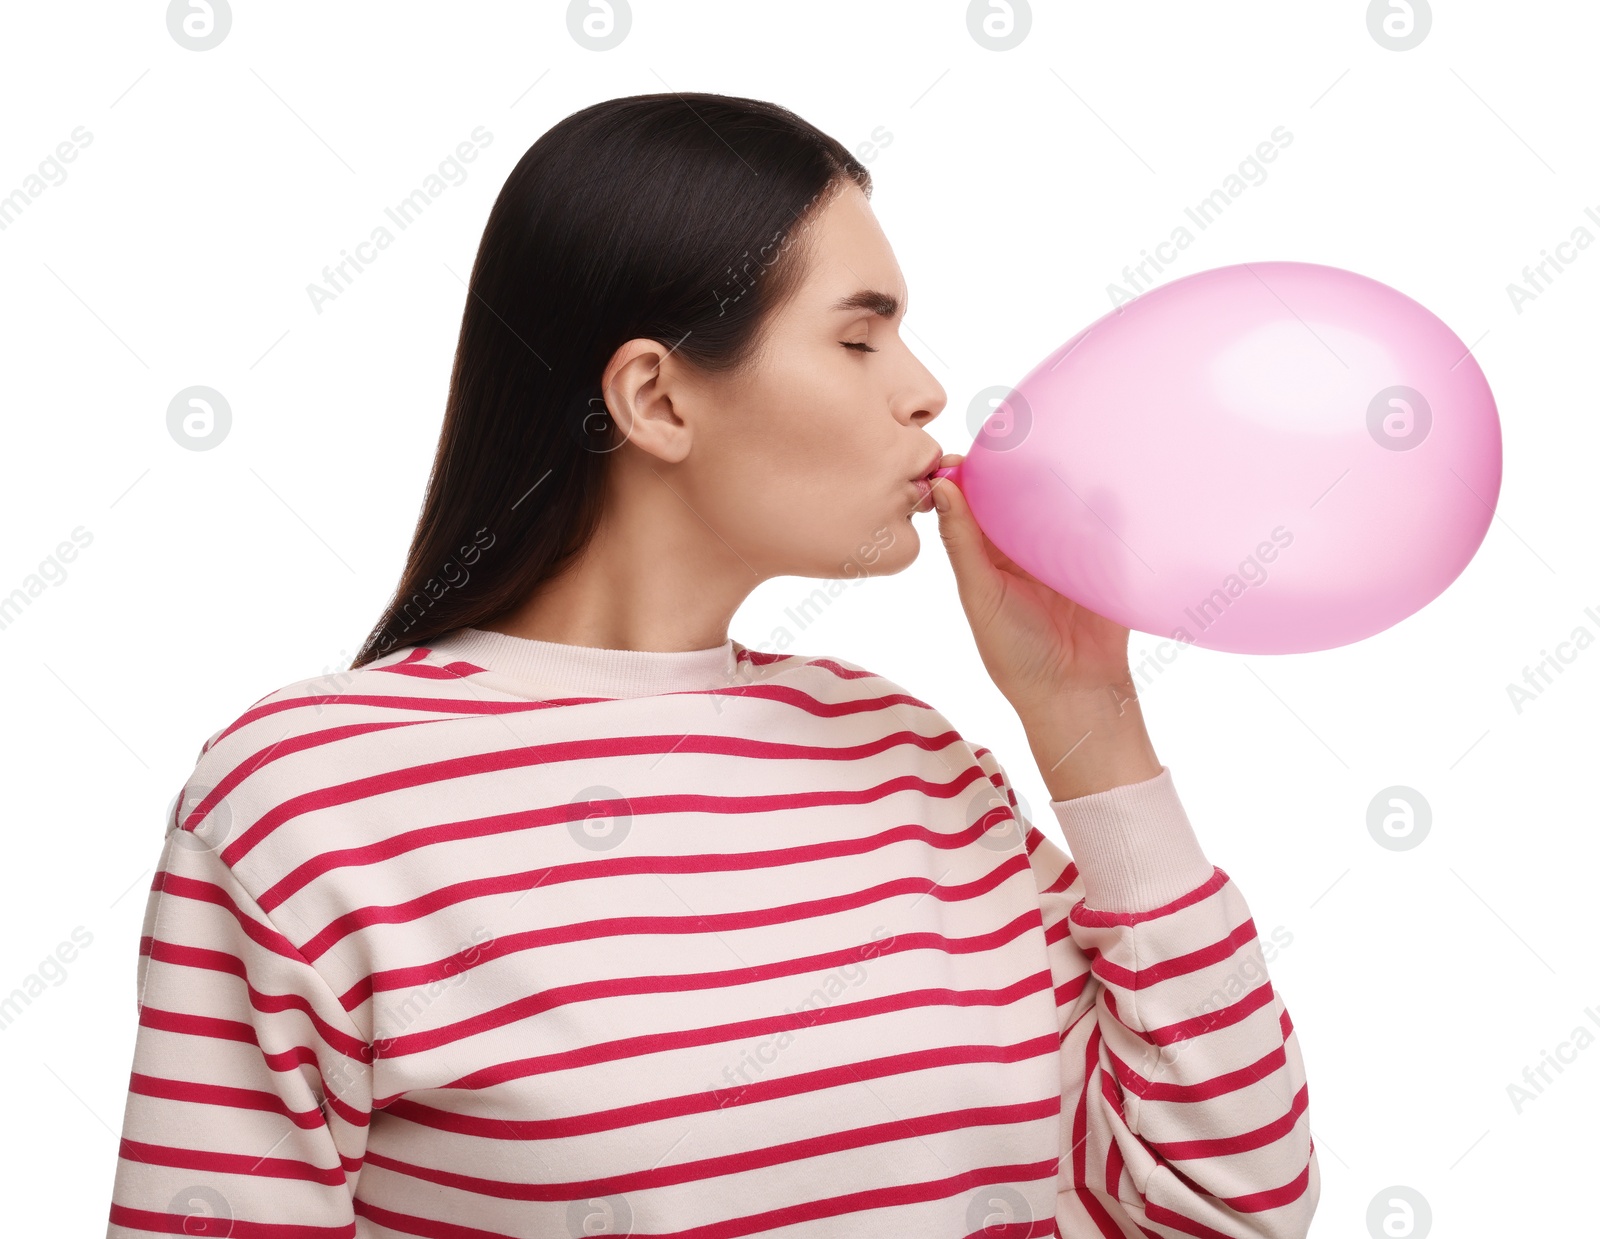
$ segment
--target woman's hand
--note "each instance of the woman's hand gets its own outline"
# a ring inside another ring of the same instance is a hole
[[[1129,682],[1127,651],[1129,629],[1091,611],[1049,587],[1011,560],[981,531],[959,487],[946,477],[932,483],[941,539],[950,558],[960,598],[985,667],[999,689],[1019,712],[1057,700],[1063,693],[1102,692]],[[965,458],[959,454],[945,454],[940,467],[955,465]]]
[[[1153,777],[1162,770],[1143,722],[1127,659],[1128,629],[1081,606],[1031,575],[996,547],[979,528],[959,488],[946,477],[932,483],[941,539],[952,563],[960,598],[987,673],[1020,716],[1051,797],[1062,800]],[[961,454],[946,454],[940,467],[960,463]]]

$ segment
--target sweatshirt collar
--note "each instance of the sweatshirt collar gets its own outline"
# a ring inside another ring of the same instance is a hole
[[[623,698],[724,687],[735,681],[740,645],[730,638],[719,645],[705,649],[679,652],[641,651],[582,646],[515,636],[466,626],[425,643],[436,659],[465,661],[514,683],[518,690],[538,699],[572,696]]]

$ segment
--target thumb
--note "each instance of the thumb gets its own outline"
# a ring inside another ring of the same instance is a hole
[[[982,533],[959,487],[947,477],[933,482],[934,505],[938,515],[940,537],[951,562],[961,600],[970,613],[992,595],[997,587],[999,574],[984,549]]]

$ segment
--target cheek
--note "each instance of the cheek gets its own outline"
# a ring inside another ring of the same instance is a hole
[[[781,412],[786,431],[799,443],[859,442],[870,425],[870,408],[883,408],[883,398],[874,399],[863,359],[834,345],[836,353],[825,350],[796,350],[787,364],[770,372],[764,385],[769,395],[767,407]]]
[[[740,463],[787,503],[804,502],[807,507],[852,502],[868,479],[883,472],[882,446],[873,437],[871,418],[859,389],[844,383],[820,359],[809,371],[801,366],[773,375],[745,404],[727,444]]]
[[[739,483],[735,503],[717,512],[722,528],[738,531],[728,540],[753,562],[759,558],[768,570],[784,574],[831,577],[861,574],[861,555],[876,557],[870,549],[876,539],[887,541],[893,533],[885,528],[892,520],[881,496],[841,466],[837,446],[831,445],[804,461],[791,455],[776,463],[765,484]]]
[[[803,363],[767,371],[758,389],[743,394],[737,413],[723,426],[714,470],[719,481],[707,516],[719,530],[732,527],[752,553],[768,554],[819,575],[863,575],[906,531],[894,529],[895,512],[883,424],[875,426],[864,384],[828,357],[811,355]]]
[[[897,542],[914,548],[914,535],[892,500],[886,498],[881,478],[859,481],[836,469],[825,484],[820,484],[804,501],[804,520],[794,521],[795,511],[786,512],[785,528],[777,534],[816,575],[846,578],[872,575],[887,560],[895,560]]]

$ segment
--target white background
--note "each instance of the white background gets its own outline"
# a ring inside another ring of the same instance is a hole
[[[1,1034],[10,1132],[6,1231],[88,1235],[104,1228],[133,1040],[139,924],[168,809],[207,737],[278,686],[347,664],[395,584],[435,444],[468,274],[491,201],[522,151],[560,117],[606,97],[680,89],[780,101],[861,153],[876,180],[873,203],[912,289],[906,336],[951,396],[933,431],[948,451],[968,447],[967,403],[983,388],[1011,382],[1110,306],[1107,288],[1280,125],[1294,142],[1162,278],[1249,260],[1293,259],[1353,268],[1418,298],[1472,345],[1500,403],[1506,465],[1498,518],[1464,575],[1426,609],[1371,639],[1321,654],[1252,657],[1188,648],[1144,690],[1146,720],[1210,857],[1240,883],[1264,940],[1280,926],[1293,938],[1271,961],[1305,1054],[1324,1190],[1313,1236],[1368,1235],[1368,1203],[1394,1184],[1423,1194],[1439,1236],[1594,1232],[1581,1187],[1596,1166],[1600,1052],[1573,1032],[1600,1033],[1592,763],[1599,649],[1589,648],[1519,714],[1506,687],[1580,626],[1600,636],[1600,582],[1594,550],[1598,245],[1518,311],[1506,287],[1600,209],[1594,68],[1600,12],[1588,4],[1438,3],[1427,36],[1409,51],[1379,45],[1360,2],[1036,4],[1029,36],[1004,53],[973,40],[962,3],[809,0],[805,5],[636,0],[627,39],[600,53],[569,36],[564,4],[312,4],[235,2],[231,31],[208,52],[180,47],[157,4],[7,5],[0,41],[0,196],[21,188],[78,125],[93,139],[0,233],[0,327],[5,399],[0,596],[61,572],[0,633],[9,824],[0,943],[0,997],[23,984],[75,929],[92,940]],[[731,635],[755,647],[785,625],[801,651],[847,657],[905,685],[999,755],[1042,830],[1057,832],[1020,726],[981,668],[930,515],[919,560],[903,574],[849,586],[803,632],[787,614],[820,582],[769,581],[735,617]],[[480,125],[493,137],[468,174],[319,314],[306,289]],[[167,433],[168,401],[195,383],[225,394],[234,424],[219,448],[188,452]],[[1383,849],[1367,831],[1367,804],[1391,784],[1415,788],[1432,806],[1432,832],[1411,851]],[[1507,1088],[1564,1043],[1570,1063],[1517,1112]],[[93,537],[70,564],[40,568],[78,526]],[[1135,662],[1158,642],[1135,632]]]

